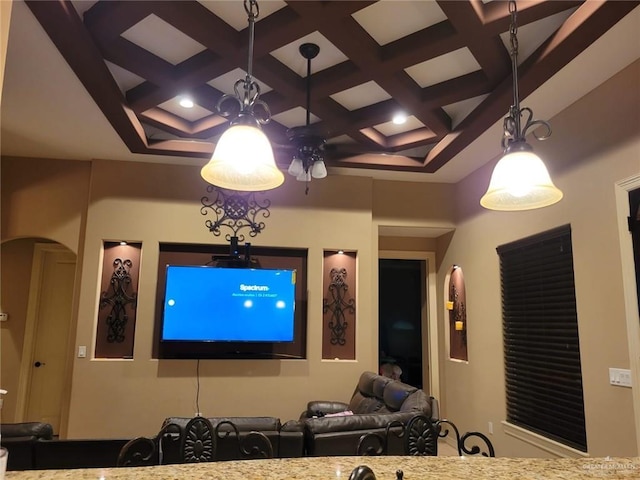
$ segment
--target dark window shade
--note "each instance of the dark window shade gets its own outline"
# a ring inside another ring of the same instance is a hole
[[[581,367],[575,295],[570,225],[566,225],[528,238],[498,247],[501,277],[507,408],[507,421],[582,451],[587,451]]]

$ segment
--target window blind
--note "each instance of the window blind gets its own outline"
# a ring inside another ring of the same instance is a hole
[[[498,247],[501,277],[507,410],[507,421],[582,451],[587,451],[582,380],[570,226],[566,225],[546,232]]]

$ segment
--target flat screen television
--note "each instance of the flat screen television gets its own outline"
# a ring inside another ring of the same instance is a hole
[[[278,358],[276,344],[293,342],[295,337],[296,291],[296,271],[283,269],[232,268],[194,265],[166,265],[159,352],[160,358]]]

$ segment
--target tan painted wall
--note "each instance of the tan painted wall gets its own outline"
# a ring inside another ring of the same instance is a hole
[[[89,186],[90,163],[81,161],[46,161],[35,159],[3,157],[0,162],[2,182],[1,200],[2,204],[1,233],[2,240],[24,237],[41,237],[59,242],[77,254],[81,238],[83,216],[86,210]]]
[[[4,422],[16,421],[17,390],[20,368],[16,361],[22,353],[34,240],[54,241],[64,245],[77,254],[83,234],[84,214],[86,210],[89,186],[90,163],[77,161],[58,161],[4,157],[0,161],[1,194],[2,286],[0,296],[1,308],[11,316],[10,321],[2,324],[2,350],[1,375],[2,387],[8,391],[2,411]],[[77,312],[77,298],[72,309]]]
[[[469,363],[444,360],[443,393],[444,415],[457,421],[464,428],[488,432],[488,422],[493,422],[495,433],[491,438],[501,456],[546,456],[550,454],[504,434],[501,424],[506,414],[502,346],[499,260],[495,249],[499,245],[565,224],[571,223],[588,445],[590,455],[637,455],[632,390],[609,385],[608,367],[629,368],[629,361],[614,188],[615,183],[640,172],[640,119],[637,107],[640,102],[638,83],[640,76],[640,61],[634,65],[552,120],[554,134],[546,143],[536,142],[533,147],[547,162],[555,182],[565,195],[560,204],[539,210],[519,213],[483,211],[477,204],[488,183],[491,166],[482,169],[458,184],[459,219],[439,272],[439,284],[444,285],[446,271],[454,263],[464,268],[467,295]],[[443,312],[441,296],[438,311]]]
[[[273,202],[264,232],[250,241],[255,245],[308,248],[308,359],[297,361],[259,361],[229,360],[201,361],[200,410],[206,415],[266,415],[279,417],[284,421],[297,417],[312,398],[348,399],[362,370],[377,367],[377,353],[371,323],[374,317],[371,299],[373,255],[371,244],[371,180],[331,177],[325,181],[312,183],[309,196],[304,196],[304,185],[294,181],[275,191],[259,196]],[[155,293],[159,242],[210,243],[225,244],[224,238],[215,238],[206,228],[200,210],[200,198],[207,193],[197,168],[191,167],[96,161],[92,173],[92,189],[86,232],[85,260],[83,269],[77,344],[93,348],[102,240],[126,240],[143,242],[134,360],[76,360],[74,374],[74,386],[71,402],[69,437],[106,436],[125,436],[154,433],[166,416],[192,416],[196,411],[196,361],[159,361],[151,359]],[[357,361],[321,361],[322,266],[323,250],[338,248],[358,251]]]

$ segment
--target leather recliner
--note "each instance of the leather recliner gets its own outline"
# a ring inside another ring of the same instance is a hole
[[[312,456],[357,455],[362,437],[374,433],[385,442],[385,453],[390,454],[403,454],[404,450],[403,440],[399,434],[410,419],[417,415],[424,415],[434,422],[438,420],[439,414],[437,400],[416,387],[370,372],[363,372],[349,403],[334,401],[312,401],[308,403],[307,408],[301,415],[300,420],[304,426],[305,438],[305,454]],[[388,433],[387,426],[391,427]]]

